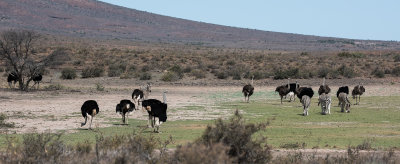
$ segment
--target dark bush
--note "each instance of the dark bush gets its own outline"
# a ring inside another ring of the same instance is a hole
[[[121,75],[121,74],[125,72],[126,66],[125,64],[112,64],[114,65],[110,65],[108,71],[108,76],[111,77],[116,77]]]
[[[152,76],[150,72],[144,72],[140,74],[140,78],[138,79],[143,80],[151,80],[152,78]]]
[[[237,158],[237,161],[232,163],[267,163],[271,160],[272,156],[270,151],[270,147],[266,146],[266,138],[257,139],[253,139],[253,134],[261,130],[264,130],[269,123],[252,124],[254,123],[245,124],[245,120],[237,109],[235,113],[226,123],[221,119],[216,120],[215,124],[212,126],[207,126],[207,128],[200,138],[196,142],[210,147],[216,144],[221,143],[230,148],[227,152],[228,155],[233,158]]]
[[[396,62],[400,62],[400,54],[395,55],[393,58],[395,63]]]
[[[61,73],[61,78],[64,79],[75,79],[77,77],[76,70],[72,68],[64,68]]]
[[[373,75],[378,78],[384,78],[385,74],[386,73],[382,70],[378,68],[376,68],[376,69],[372,71],[371,75]]]
[[[341,52],[337,55],[340,57],[349,58],[365,58],[365,55],[361,53],[353,53],[345,52]]]
[[[88,78],[99,77],[103,76],[104,72],[104,68],[102,67],[87,67],[89,68],[85,68],[82,72],[81,74],[82,78]]]
[[[146,65],[141,68],[141,72],[146,72],[150,71],[150,67]]]
[[[399,77],[400,75],[400,66],[398,66],[394,68],[391,72],[392,75],[395,76]]]
[[[227,79],[228,77],[227,73],[226,73],[222,71],[221,72],[217,72],[216,75],[218,79]]]
[[[188,73],[192,72],[192,67],[188,66],[187,65],[183,71],[184,73]]]

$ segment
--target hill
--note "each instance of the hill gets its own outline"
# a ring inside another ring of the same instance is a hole
[[[0,3],[0,30],[11,29],[26,29],[48,34],[62,36],[99,39],[102,40],[121,40],[160,43],[171,43],[208,46],[239,48],[250,48],[274,50],[318,51],[333,50],[355,50],[400,49],[400,42],[353,40],[349,39],[333,38],[304,35],[264,31],[231,27],[205,23],[175,18],[117,6],[93,0],[2,0]]]

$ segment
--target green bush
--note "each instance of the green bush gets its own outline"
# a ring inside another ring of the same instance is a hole
[[[96,83],[95,86],[96,86],[96,90],[99,91],[104,91],[105,89],[105,88],[102,84],[98,83]]]
[[[125,72],[126,66],[125,64],[112,64],[114,65],[110,65],[108,71],[108,76],[111,77],[116,77],[121,75],[121,74]]]
[[[207,126],[206,130],[202,135],[196,142],[210,147],[216,144],[221,143],[224,145],[229,147],[227,153],[230,157],[238,159],[234,163],[267,163],[272,159],[272,155],[270,149],[266,144],[266,138],[255,139],[251,136],[259,131],[265,129],[268,123],[264,123],[256,124],[250,123],[246,124],[243,115],[242,116],[237,109],[235,113],[229,120],[225,122],[221,119],[216,120],[214,126]]]
[[[76,70],[72,68],[64,68],[61,73],[61,78],[64,79],[75,79],[77,77]]]
[[[11,128],[15,127],[15,124],[13,123],[8,123],[4,122],[8,119],[7,115],[6,115],[2,113],[0,115],[0,128]]]
[[[161,78],[162,81],[169,82],[178,81],[180,79],[178,74],[174,72],[169,71],[169,72],[164,73],[162,77]]]
[[[323,78],[323,77],[327,78],[330,71],[330,69],[326,68],[321,68],[317,71],[319,72],[317,73],[319,78]]]
[[[87,68],[86,68],[82,71],[81,76],[83,78],[88,78],[99,77],[103,76],[104,72],[104,68],[102,67],[89,67]]]
[[[351,78],[355,77],[356,74],[354,73],[356,72],[352,71],[354,70],[344,65],[343,65],[337,69],[337,72],[341,75],[347,78]]]
[[[182,68],[178,65],[175,65],[170,68],[169,69],[170,72],[174,72],[178,77],[180,79],[182,79],[184,75],[184,72]]]
[[[202,79],[206,77],[206,73],[204,71],[198,70],[192,70],[191,75],[192,76],[196,78],[197,79]]]

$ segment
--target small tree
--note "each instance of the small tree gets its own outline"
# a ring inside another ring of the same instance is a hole
[[[54,55],[44,56],[37,55],[34,49],[35,45],[33,44],[38,40],[40,36],[34,32],[30,31],[24,31],[8,30],[0,33],[0,59],[6,60],[7,66],[17,75],[19,87],[20,90],[29,90],[29,84],[33,79],[34,75],[40,74],[49,63]]]

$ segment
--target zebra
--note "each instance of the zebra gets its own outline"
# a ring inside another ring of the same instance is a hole
[[[328,94],[322,93],[321,94],[319,97],[318,107],[321,103],[321,107],[322,113],[323,115],[330,114],[331,98],[332,97]]]
[[[308,109],[310,105],[311,101],[311,98],[307,95],[303,95],[301,99],[301,103],[303,104],[303,115],[306,116],[308,115]]]
[[[340,93],[338,97],[340,104],[341,108],[341,112],[351,113],[350,112],[350,108],[351,104],[348,98],[348,94],[347,94],[343,92],[341,93]]]

